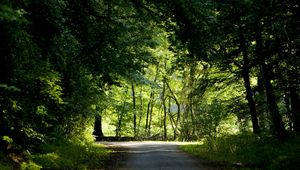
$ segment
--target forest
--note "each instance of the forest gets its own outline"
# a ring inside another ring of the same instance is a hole
[[[128,138],[134,140],[200,141],[204,144],[200,146],[187,146],[182,149],[207,158],[204,151],[235,154],[246,160],[254,160],[249,163],[263,169],[298,169],[300,156],[300,58],[299,54],[300,34],[299,1],[293,0],[49,0],[45,1],[31,0],[0,0],[0,169],[40,169],[52,165],[51,169],[89,169],[103,166],[103,160],[111,152],[93,142],[105,137]],[[73,157],[78,163],[72,163],[72,159],[62,156],[85,152],[84,158]]]

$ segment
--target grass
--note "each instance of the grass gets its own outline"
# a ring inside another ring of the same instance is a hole
[[[239,165],[239,167],[255,169],[285,170],[294,170],[299,169],[300,165],[300,137],[292,137],[285,141],[280,141],[275,139],[271,137],[265,137],[257,136],[250,134],[243,134],[241,135],[236,135],[220,137],[208,142],[207,141],[202,144],[192,145],[183,145],[182,148],[185,151],[203,159],[217,162],[234,167],[233,165]]]
[[[48,145],[44,145],[40,147],[41,153],[37,154],[30,155],[30,158],[28,164],[35,164],[45,169],[62,169],[67,170],[78,169],[82,170],[87,169],[99,169],[104,167],[104,163],[108,156],[110,152],[109,150],[103,147],[103,145],[91,143],[85,144],[81,144],[69,142],[64,142],[56,144]],[[38,169],[38,167],[30,169]]]

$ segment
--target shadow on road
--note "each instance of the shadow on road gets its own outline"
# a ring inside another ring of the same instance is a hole
[[[110,148],[114,151],[108,161],[106,162],[105,169],[110,170],[207,170],[228,169],[228,167],[220,166],[208,161],[201,160],[187,154],[179,149],[179,145],[183,143],[175,142],[99,142]]]

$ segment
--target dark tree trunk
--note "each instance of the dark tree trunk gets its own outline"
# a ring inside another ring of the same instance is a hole
[[[116,129],[116,137],[121,137],[121,133],[123,120],[123,116],[125,111],[126,101],[126,99],[124,99],[123,106],[121,111],[119,111],[120,113],[118,115],[118,121]],[[126,93],[128,92],[127,90],[129,89],[126,89]]]
[[[249,75],[249,70],[247,69],[243,69],[243,73],[244,84],[246,91],[246,98],[248,102],[248,106],[250,111],[251,119],[252,123],[253,133],[258,134],[260,133],[260,130],[258,122],[257,114],[255,104],[253,97],[251,88],[250,84]]]
[[[167,117],[167,113],[166,104],[165,99],[166,101],[165,92],[165,82],[163,85],[163,93],[162,97],[163,109],[164,114],[163,117],[163,125],[164,139],[165,141],[167,138],[167,123],[166,125]]]
[[[166,84],[164,80],[163,83],[163,88],[161,100],[162,100],[163,112],[164,113],[163,118],[163,124],[164,140],[168,139],[167,138],[167,122],[166,124],[167,120],[167,115],[166,100],[166,93],[165,95],[166,91]]]
[[[263,47],[263,43],[262,39],[261,30],[258,24],[258,29],[256,32],[256,56],[259,61],[261,74],[262,74],[264,85],[266,91],[267,103],[268,109],[272,119],[273,127],[273,132],[275,136],[279,139],[285,139],[287,136],[287,132],[285,129],[284,124],[282,120],[282,118],[279,112],[274,93],[273,87],[271,83],[271,80],[269,70],[265,62],[265,58],[266,52],[264,52]]]
[[[152,100],[150,106],[151,104],[150,109],[149,117],[150,115],[148,130],[148,136],[152,135],[151,134],[151,130],[153,118],[153,101],[154,103],[153,98],[152,96]]]
[[[242,75],[244,81],[244,85],[246,90],[246,98],[248,102],[248,106],[250,111],[251,118],[253,130],[253,133],[258,134],[260,133],[260,130],[258,122],[257,113],[255,105],[255,102],[253,98],[252,92],[249,75],[250,71],[249,65],[248,52],[246,44],[246,42],[240,22],[240,19],[239,22],[239,35],[240,47],[242,51],[243,58]]]
[[[261,65],[261,69],[263,74],[265,87],[267,97],[267,101],[268,109],[271,115],[274,128],[274,133],[279,139],[283,139],[287,137],[287,133],[285,129],[284,124],[281,117],[276,101],[272,84],[269,76],[267,67],[265,63],[262,63]]]
[[[94,135],[96,136],[96,140],[97,140],[105,135],[103,135],[102,126],[102,116],[101,116],[97,114],[95,117],[94,131],[93,134]]]
[[[150,127],[150,123],[149,119],[150,115],[152,102],[154,95],[154,93],[152,92],[150,93],[150,97],[147,107],[146,120],[145,131],[147,135],[148,135]]]
[[[143,99],[142,95],[143,91],[143,86],[141,86],[140,93],[140,106],[139,110],[142,111],[140,115],[139,113],[138,121],[137,130],[137,136],[139,136],[141,125],[143,114]]]
[[[135,91],[133,83],[132,85],[132,91],[133,105],[133,119],[134,131],[134,135],[135,137],[137,133],[136,120],[136,102]]]
[[[172,97],[176,104],[178,108],[176,121],[174,127],[174,139],[177,138],[177,132],[180,119],[180,113],[181,115],[180,110],[181,112],[180,104],[177,98],[169,85],[169,83],[168,83],[166,78],[164,78],[164,83],[165,81],[166,86],[169,90],[172,96]]]
[[[243,66],[242,74],[243,76],[244,84],[246,91],[246,98],[248,102],[248,106],[250,111],[251,119],[252,123],[253,133],[258,134],[260,133],[260,130],[258,122],[257,114],[255,104],[255,102],[253,98],[250,82],[249,75],[249,68],[243,68],[246,66]]]
[[[153,102],[154,92],[151,92],[150,95],[149,101],[147,107],[146,122],[145,128],[145,132],[148,136],[150,135],[151,127],[152,116],[153,106]],[[157,80],[159,65],[158,63],[156,66],[156,71],[154,79],[154,82],[158,81]]]
[[[174,136],[173,137],[174,141],[176,139],[176,135],[175,126],[174,127],[175,123],[175,122],[172,115],[171,110],[171,99],[172,98],[168,97],[168,112],[169,118],[173,131]]]

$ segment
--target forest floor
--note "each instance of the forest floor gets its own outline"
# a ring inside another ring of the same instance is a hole
[[[141,170],[139,169],[148,170],[158,170],[156,169],[165,170],[207,170],[228,169],[228,167],[221,166],[216,164],[209,161],[199,159],[184,152],[180,149],[180,145],[185,144],[178,142],[99,142],[105,145],[114,151],[110,158],[105,165],[105,169],[114,170],[118,169],[135,170]]]

